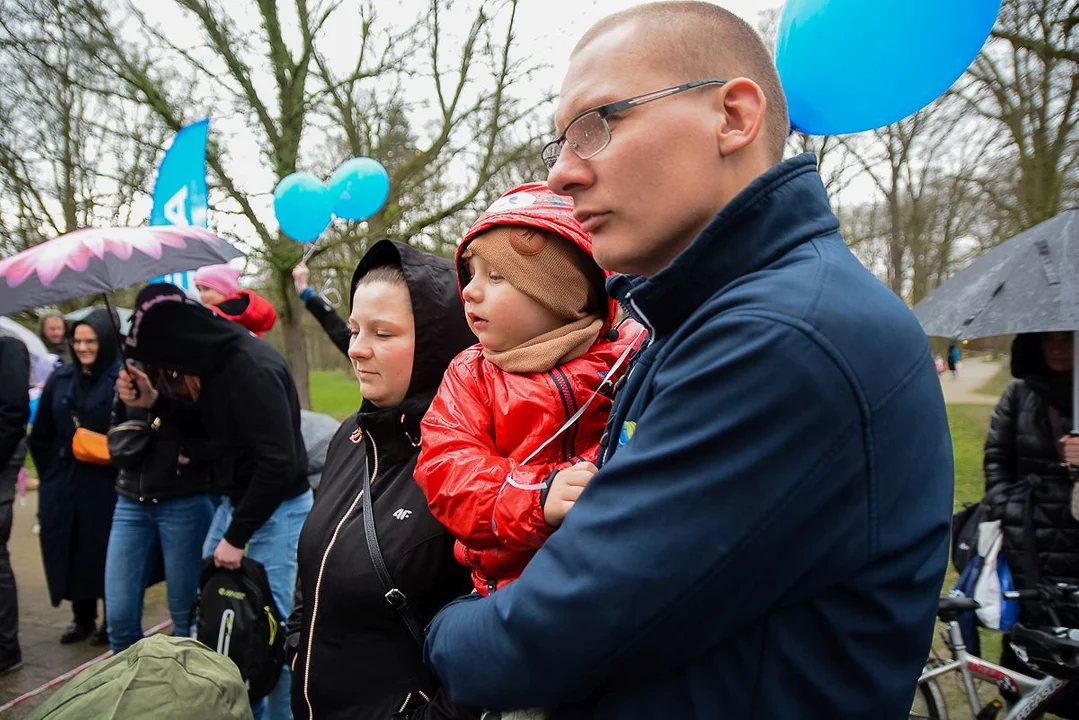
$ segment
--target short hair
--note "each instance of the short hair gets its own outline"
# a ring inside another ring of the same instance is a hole
[[[371,284],[382,283],[401,286],[408,289],[407,282],[402,270],[399,266],[391,264],[386,264],[374,267],[357,280],[357,287]]]
[[[769,153],[774,163],[782,160],[790,126],[787,104],[773,57],[756,31],[745,21],[726,9],[706,2],[691,1],[649,3],[624,10],[605,17],[590,28],[576,45],[571,56],[604,33],[628,22],[639,21],[652,35],[649,43],[653,52],[660,53],[672,71],[689,81],[706,77],[749,77],[760,86],[767,100],[765,123]]]

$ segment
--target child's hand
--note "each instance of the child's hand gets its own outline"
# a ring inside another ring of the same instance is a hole
[[[589,462],[582,462],[557,472],[552,481],[543,509],[545,522],[552,527],[559,527],[587,484],[598,471],[595,465]]]

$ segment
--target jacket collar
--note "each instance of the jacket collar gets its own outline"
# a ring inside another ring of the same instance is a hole
[[[378,408],[365,400],[356,416],[357,427],[365,431],[371,436],[378,448],[380,463],[391,465],[406,462],[419,453],[420,431],[420,424],[424,414],[433,400],[433,395],[426,393],[407,396],[402,404],[396,407],[387,409]]]
[[[630,314],[649,327],[654,336],[670,333],[719,290],[741,277],[765,266],[804,242],[838,229],[838,222],[831,210],[826,192],[816,168],[816,156],[806,153],[780,163],[758,177],[721,210],[689,246],[666,267],[652,277],[616,276],[608,282],[608,290]]]

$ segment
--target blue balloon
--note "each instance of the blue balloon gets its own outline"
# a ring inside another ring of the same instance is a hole
[[[893,124],[930,104],[953,84],[977,56],[994,25],[1001,0],[788,0],[781,15],[776,48],[776,61],[794,128],[808,134],[822,135],[858,132]]]
[[[294,172],[281,180],[274,191],[274,211],[281,230],[289,237],[298,242],[308,242],[316,240],[329,225],[332,219],[333,198],[325,184],[314,175],[304,172]]]
[[[334,200],[333,213],[342,219],[358,221],[371,217],[383,206],[389,194],[390,182],[388,173],[379,162],[371,158],[363,157],[350,159],[337,168],[329,180],[330,193]]]

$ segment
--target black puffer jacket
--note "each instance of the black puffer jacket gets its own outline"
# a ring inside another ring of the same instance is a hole
[[[1057,435],[1050,418],[1050,408],[1054,408],[1065,431],[1071,427],[1071,374],[1050,373],[1045,364],[1036,334],[1016,336],[1012,350],[1012,372],[1015,378],[1007,388],[993,414],[985,448],[984,464],[987,494],[998,496],[992,504],[991,517],[1003,520],[1004,552],[1018,587],[1027,588],[1037,584],[1039,574],[1042,581],[1079,583],[1079,523],[1071,515],[1072,479],[1062,461]],[[1025,520],[1029,500],[1035,567],[1024,550]],[[1024,619],[1032,622],[1031,609],[1029,604],[1022,609]]]

